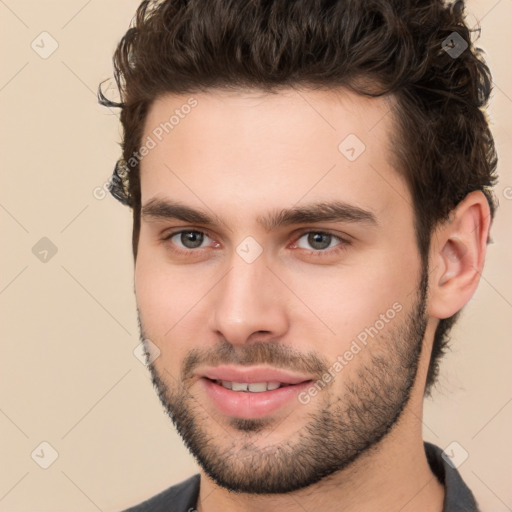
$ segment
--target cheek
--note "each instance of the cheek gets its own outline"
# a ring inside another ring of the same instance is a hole
[[[346,348],[359,334],[377,323],[377,329],[383,325],[381,314],[385,316],[385,329],[396,322],[387,322],[388,318],[399,319],[403,316],[396,312],[408,310],[415,300],[420,268],[420,264],[413,251],[407,253],[375,251],[366,255],[363,262],[344,267],[319,269],[306,273],[297,273],[292,277],[291,287],[303,301],[308,310],[315,314],[314,325],[318,325],[328,335],[318,340],[317,348],[334,357]],[[295,319],[302,332],[312,332],[312,315],[303,308]]]
[[[189,270],[185,272],[184,267],[174,267],[160,260],[158,255],[141,250],[138,257],[135,270],[135,289],[137,305],[145,333],[160,349],[162,353],[172,347],[174,353],[184,344],[174,342],[179,339],[181,343],[185,338],[195,337],[191,331],[195,327],[186,321],[193,316],[193,312],[208,289],[204,280]]]
[[[159,350],[159,355],[153,362],[156,370],[171,387],[179,380],[181,370],[180,365],[193,344],[191,340],[201,339],[200,333],[196,332],[197,324],[190,324],[189,319],[195,305],[198,301],[197,293],[194,293],[194,286],[190,284],[190,279],[184,279],[180,274],[153,263],[147,265],[142,258],[137,263],[135,278],[136,300],[144,333]]]

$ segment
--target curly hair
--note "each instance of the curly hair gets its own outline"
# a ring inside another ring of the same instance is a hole
[[[492,188],[496,180],[497,157],[485,110],[491,92],[492,78],[480,49],[475,47],[471,39],[473,31],[466,23],[464,1],[448,3],[437,0],[143,0],[130,27],[119,43],[113,57],[114,75],[121,101],[115,102],[105,97],[99,83],[98,98],[101,105],[120,108],[124,136],[121,144],[123,157],[117,162],[109,189],[116,198],[133,209],[132,254],[137,257],[141,207],[139,161],[133,158],[141,144],[143,126],[150,107],[157,97],[169,93],[184,94],[219,88],[235,90],[256,89],[270,93],[292,87],[319,89],[347,88],[361,95],[373,97],[391,95],[396,99],[392,115],[397,127],[392,135],[396,170],[406,182],[413,200],[415,233],[423,265],[427,265],[432,232],[469,192],[480,190],[486,195],[493,218],[496,206]],[[449,332],[461,311],[449,318],[441,319],[435,333],[425,392],[429,394],[438,374],[440,359],[447,349]]]

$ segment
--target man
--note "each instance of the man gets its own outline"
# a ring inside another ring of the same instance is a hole
[[[440,448],[422,441],[422,399],[433,387],[451,326],[476,290],[483,267],[495,203],[490,189],[496,180],[494,143],[483,110],[490,93],[490,72],[472,43],[462,3],[371,1],[166,1],[141,3],[135,22],[117,48],[113,62],[122,103],[113,103],[99,93],[102,104],[122,107],[123,151],[110,185],[113,195],[133,209],[133,250],[135,261],[135,286],[140,328],[154,385],[177,430],[200,465],[201,473],[129,510],[134,511],[239,511],[282,510],[444,512],[479,510],[473,496]]]

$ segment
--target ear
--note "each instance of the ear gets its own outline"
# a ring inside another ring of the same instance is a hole
[[[429,255],[429,263],[431,270],[429,278],[429,285],[430,289],[428,311],[430,315],[439,319],[448,318],[464,307],[474,294],[478,285],[485,260],[486,250],[491,222],[491,216],[488,202],[484,194],[480,191],[474,191],[467,195],[450,214],[450,218],[439,226],[434,232],[431,241],[431,247]]]

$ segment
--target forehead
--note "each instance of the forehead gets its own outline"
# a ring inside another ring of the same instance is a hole
[[[248,210],[260,216],[263,206],[274,207],[290,206],[301,201],[343,200],[375,212],[386,209],[391,202],[409,197],[406,187],[393,165],[392,136],[395,130],[392,112],[394,100],[388,97],[372,98],[364,97],[344,89],[330,90],[284,89],[275,93],[249,90],[241,91],[215,90],[193,94],[160,96],[152,105],[145,122],[142,143],[152,147],[140,161],[142,204],[157,196],[178,199],[192,205],[203,207],[206,200],[220,211],[229,205],[241,207],[240,216]]]
[[[359,95],[344,88],[327,90],[293,89],[288,88],[269,93],[256,90],[240,90],[234,91],[214,89],[209,91],[192,94],[166,94],[155,99],[147,115],[143,135],[155,137],[160,142],[173,134],[177,143],[181,135],[193,134],[214,141],[222,140],[224,148],[232,146],[227,136],[236,137],[236,146],[245,151],[261,142],[275,142],[259,151],[272,149],[277,143],[288,142],[291,146],[305,138],[310,142],[304,149],[323,142],[325,146],[334,144],[337,150],[337,139],[345,134],[352,133],[373,144],[377,138],[386,139],[394,129],[390,113],[395,104],[393,96],[374,98]]]

